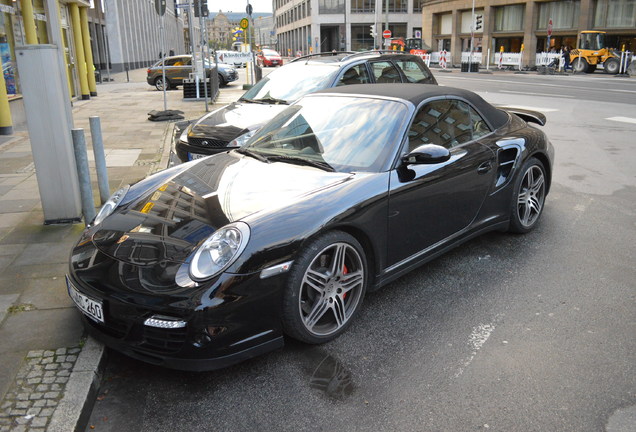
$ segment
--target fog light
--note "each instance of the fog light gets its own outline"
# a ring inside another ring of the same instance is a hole
[[[183,328],[188,324],[184,321],[175,319],[171,317],[158,315],[153,315],[152,317],[145,320],[144,325],[151,327],[161,328],[166,329],[172,329]]]

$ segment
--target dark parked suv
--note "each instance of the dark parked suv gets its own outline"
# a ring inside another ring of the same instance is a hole
[[[178,56],[165,57],[167,89],[174,88],[179,85],[183,85],[183,80],[189,78],[190,73],[192,73],[192,55],[178,55]],[[159,90],[163,90],[163,71],[162,62],[161,60],[156,63],[147,69],[147,80],[148,84],[154,86]],[[238,73],[234,67],[226,64],[218,63],[218,71],[219,85],[223,86],[238,79]],[[206,69],[209,71],[214,67],[213,63],[210,67],[206,59]]]
[[[288,105],[306,94],[327,88],[345,85],[371,83],[409,83],[438,84],[428,68],[418,56],[394,51],[370,51],[355,53],[322,53],[298,58],[270,73],[244,94],[238,101],[216,110],[194,121],[180,122],[175,126],[174,145],[177,156],[183,162],[228,150],[240,146],[266,122],[284,109]]]

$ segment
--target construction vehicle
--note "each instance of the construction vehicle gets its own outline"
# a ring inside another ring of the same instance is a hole
[[[570,51],[570,62],[574,72],[581,73],[593,73],[599,64],[603,64],[604,72],[610,74],[617,74],[620,67],[620,57],[613,53],[611,49],[607,48],[605,44],[605,32],[599,31],[583,31],[579,34],[577,48]]]
[[[410,38],[406,39],[402,37],[391,38],[390,47],[391,50],[404,51],[416,55],[423,55],[430,51],[430,47],[424,44],[421,38]]]

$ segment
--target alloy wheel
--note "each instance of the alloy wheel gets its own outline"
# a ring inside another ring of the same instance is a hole
[[[537,165],[531,165],[525,173],[520,186],[517,202],[518,219],[523,226],[527,228],[532,227],[539,217],[544,203],[545,195],[545,178],[542,169]]]
[[[303,276],[299,300],[299,310],[302,323],[309,332],[318,336],[327,336],[336,332],[346,325],[356,309],[363,293],[365,277],[363,261],[356,249],[347,243],[338,242],[328,246],[318,253],[307,268]]]

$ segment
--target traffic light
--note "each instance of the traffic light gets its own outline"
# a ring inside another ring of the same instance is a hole
[[[193,4],[194,14],[195,17],[201,17],[199,16],[207,17],[209,16],[209,12],[208,7],[207,0],[193,0]],[[199,11],[201,11],[201,14],[199,14]]]
[[[475,30],[478,30],[482,28],[483,19],[483,15],[476,15],[475,20]]]
[[[377,34],[376,31],[376,26],[377,25],[373,24],[371,25],[370,26],[370,35],[374,38],[375,38]]]

